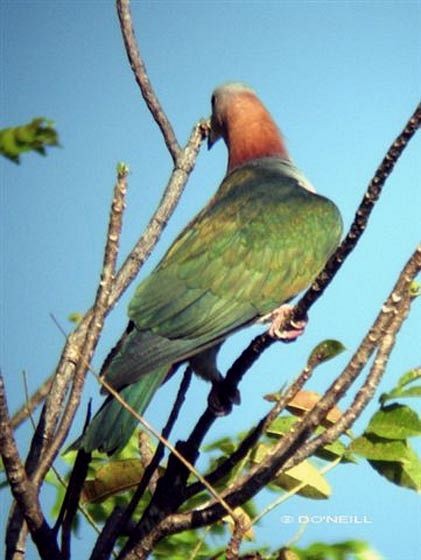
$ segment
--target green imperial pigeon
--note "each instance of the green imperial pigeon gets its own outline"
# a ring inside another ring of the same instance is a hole
[[[273,119],[253,90],[242,83],[229,83],[216,89],[212,96],[212,110],[209,148],[221,136],[228,147],[228,166],[226,175],[217,192],[204,208],[181,232],[156,268],[138,287],[128,309],[130,321],[125,333],[107,358],[100,373],[139,414],[144,412],[154,394],[167,377],[182,363],[189,362],[195,373],[217,385],[221,377],[216,365],[218,350],[227,337],[242,328],[268,317],[273,318],[273,311],[307,287],[321,270],[339,242],[342,228],[341,216],[335,204],[314,192],[314,188],[291,161],[282,137]],[[109,395],[84,434],[74,445],[88,452],[96,449],[111,454],[125,446],[138,422]],[[280,333],[275,320],[269,331],[272,336],[295,338],[305,328],[300,324],[295,331]],[[214,402],[216,413],[224,414],[223,396]],[[225,399],[236,402],[237,394]]]

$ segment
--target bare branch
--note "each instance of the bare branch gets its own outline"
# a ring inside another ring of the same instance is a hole
[[[8,413],[7,402],[3,378],[0,374],[0,452],[11,491],[26,522],[36,545],[42,558],[60,558],[60,553],[55,538],[43,515],[38,498],[37,489],[28,478],[23,465],[20,459]]]
[[[109,305],[110,295],[112,287],[124,206],[125,194],[127,187],[127,168],[120,168],[114,192],[100,283],[98,288],[94,307],[85,316],[74,332],[69,336],[64,348],[32,442],[26,463],[26,472],[37,487],[41,484],[68,432],[79,401],[87,368],[98,340]],[[25,530],[21,530],[19,538],[17,534],[21,525],[20,513],[15,510],[10,514],[7,535],[8,539],[23,542]],[[68,385],[73,380],[72,391],[59,430],[59,434],[54,437],[54,432],[63,407]]]
[[[125,202],[128,169],[122,165],[118,172],[118,178],[115,186],[106,241],[102,271],[91,319],[87,331],[87,335],[81,350],[77,366],[75,370],[72,388],[65,411],[58,429],[43,456],[32,479],[36,484],[43,480],[68,433],[80,400],[87,369],[100,336],[108,309],[110,296],[114,277]]]
[[[140,54],[135,36],[129,4],[129,0],[117,0],[117,9],[122,33],[127,54],[130,64],[135,76],[136,81],[139,86],[142,96],[154,119],[158,125],[163,135],[165,143],[175,165],[176,164],[181,150],[170,122],[167,117],[156,96],[149,79],[144,62]]]

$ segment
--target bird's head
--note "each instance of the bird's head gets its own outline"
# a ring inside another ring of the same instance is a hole
[[[208,149],[222,136],[227,146],[229,154],[228,171],[240,166],[252,160],[270,156],[278,156],[288,160],[289,157],[279,131],[271,116],[252,88],[242,82],[230,82],[215,89],[211,97],[212,108],[210,132],[208,138]]]
[[[208,138],[208,149],[210,149],[216,141],[223,137],[227,140],[227,129],[226,125],[230,118],[230,110],[236,102],[246,94],[253,96],[258,101],[255,91],[247,85],[241,82],[230,82],[220,86],[213,91],[211,98],[212,113],[211,116],[211,126]]]

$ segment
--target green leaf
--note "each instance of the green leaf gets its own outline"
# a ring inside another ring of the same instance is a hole
[[[326,361],[332,359],[341,353],[346,349],[344,345],[339,341],[332,339],[326,339],[317,345],[312,351],[307,361],[308,365],[312,367],[315,367]]]
[[[86,480],[83,489],[82,500],[86,502],[100,502],[117,493],[125,491],[137,485],[140,481],[143,475],[144,469],[139,459],[122,459],[124,460],[111,461],[104,465],[96,471],[95,478]]]
[[[421,396],[421,386],[417,385],[406,389],[406,386],[421,378],[421,368],[417,367],[408,371],[400,377],[396,386],[390,392],[384,393],[380,396],[379,400],[382,405],[386,403],[387,401],[400,398],[417,397]]]
[[[339,440],[337,440],[320,448],[315,452],[315,456],[316,456],[327,461],[334,461],[341,457],[341,462],[348,463],[356,463],[357,461],[354,455],[348,451],[347,446]]]
[[[14,162],[19,163],[21,154],[30,151],[35,151],[45,156],[46,150],[46,146],[59,146],[58,135],[54,127],[54,123],[50,120],[43,117],[39,117],[34,119],[28,124],[16,127],[11,127],[0,130],[0,154]]]
[[[410,370],[401,376],[398,381],[398,387],[403,387],[411,383],[416,380],[421,379],[421,367],[417,367]]]
[[[412,398],[421,397],[421,386],[414,386],[407,389],[399,388],[394,389],[388,393],[384,393],[380,396],[379,401],[383,406],[387,401],[406,398]]]
[[[308,461],[304,461],[283,472],[279,473],[271,484],[287,491],[293,490],[300,484],[305,483],[305,486],[298,491],[297,494],[310,499],[327,499],[331,494],[331,490],[330,486],[319,470]]]
[[[420,459],[413,449],[408,446],[403,462],[370,461],[370,465],[380,474],[396,485],[421,492],[421,463]]]
[[[303,416],[308,412],[312,410],[322,398],[322,395],[314,391],[300,390],[296,394],[288,403],[286,407],[287,410],[297,416]],[[342,414],[339,408],[335,406],[333,406],[322,421],[323,425],[329,426],[336,423],[341,418]]]
[[[404,440],[392,440],[369,434],[367,434],[359,437],[352,441],[349,447],[350,451],[370,460],[393,461],[400,461],[404,459],[408,448],[408,443]]]
[[[267,456],[270,452],[271,448],[271,446],[261,443],[259,443],[253,450],[251,457],[251,461],[256,464],[260,464]]]
[[[302,496],[313,499],[325,499],[330,496],[331,490],[329,485],[319,470],[308,461],[304,461],[288,470],[279,472],[271,483],[271,487],[278,487],[284,490],[289,491],[295,489],[300,483],[305,483],[305,486],[296,493]],[[254,451],[251,459],[253,463],[260,464],[270,453],[271,447],[264,444],[258,444]]]
[[[287,433],[291,428],[298,420],[298,417],[288,416],[281,416],[271,423],[267,429],[266,433],[271,436],[279,436],[281,437]]]
[[[398,404],[392,404],[381,409],[375,413],[365,431],[387,439],[396,440],[400,440],[421,434],[421,420],[416,412],[409,407]]]
[[[421,492],[421,462],[418,456],[415,452],[405,440],[392,440],[384,438],[371,434],[367,434],[360,437],[353,441],[350,447],[351,450],[369,460],[370,465],[378,472],[392,482],[400,486],[416,490]]]

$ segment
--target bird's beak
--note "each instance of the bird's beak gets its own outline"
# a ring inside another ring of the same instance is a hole
[[[216,142],[221,138],[221,131],[219,126],[213,114],[210,120],[210,129],[209,131],[207,144],[208,146],[208,150],[210,150],[215,143]]]

